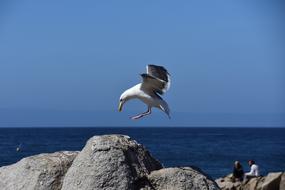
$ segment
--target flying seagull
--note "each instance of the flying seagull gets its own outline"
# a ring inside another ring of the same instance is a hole
[[[133,119],[138,119],[150,114],[151,114],[152,108],[153,107],[155,107],[163,111],[170,119],[170,110],[168,105],[167,102],[162,99],[159,95],[163,95],[170,87],[170,75],[166,69],[164,67],[155,65],[147,65],[147,69],[146,67],[147,72],[142,74],[141,75],[142,79],[142,83],[140,83],[128,89],[124,92],[122,94],[120,97],[119,104],[119,111],[122,111],[122,108],[125,103],[130,100],[136,98],[140,100],[145,103],[148,107],[148,110],[145,112],[132,117],[130,118]]]

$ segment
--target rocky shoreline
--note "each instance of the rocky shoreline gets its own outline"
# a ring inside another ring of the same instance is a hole
[[[167,190],[177,190],[188,189],[199,190],[236,189],[252,189],[253,185],[242,186],[244,184],[232,185],[229,180],[229,176],[214,180],[198,168],[194,167],[184,167],[164,168],[160,162],[153,157],[145,147],[129,137],[124,135],[103,135],[93,137],[88,140],[84,148],[80,151],[65,151],[46,154],[41,154],[25,158],[14,164],[7,166],[0,167],[0,189],[11,190],[100,190],[118,190]],[[270,174],[268,178],[258,180],[257,184],[253,189],[259,189],[268,190],[276,187],[276,175]],[[279,189],[284,189],[285,185],[285,178],[284,173],[278,174]],[[273,184],[269,181],[274,181],[275,186],[261,184]]]
[[[179,168],[164,168],[161,163],[154,158],[144,146],[127,136],[121,135],[105,135],[101,136],[95,136],[89,139],[81,152],[68,152],[68,151],[37,155],[25,158],[14,164],[0,168],[0,189],[11,190],[95,190],[99,189],[106,190],[134,190],[138,189],[147,190],[178,189],[203,189],[214,190],[219,189],[215,181],[196,168],[187,167]]]
[[[241,182],[242,181],[237,181],[233,182],[232,179],[232,174],[230,174],[224,177],[217,179],[216,182],[221,189],[224,190],[285,190],[285,172],[272,172],[265,176],[256,177],[251,179],[250,180]]]

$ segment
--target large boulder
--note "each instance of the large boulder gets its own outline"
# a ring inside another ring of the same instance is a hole
[[[137,189],[141,186],[146,186],[148,182],[146,176],[155,170],[161,169],[162,165],[155,159],[154,159],[146,149],[135,141],[130,139],[130,137],[122,135],[105,135],[101,136],[95,136],[88,140],[86,145],[76,158],[67,173],[64,180],[62,190],[94,190],[98,189],[102,190],[107,189],[109,190],[114,189],[126,190]]]
[[[251,180],[246,180],[241,182],[237,181],[233,182],[232,179],[231,175],[229,175],[225,177],[217,179],[216,181],[219,187],[223,190],[285,190],[285,173],[283,172],[273,172],[275,173],[270,173],[266,176],[262,177],[257,177],[249,179]]]
[[[195,169],[190,167],[184,167],[180,168],[167,168],[151,172],[151,173],[148,177],[148,179],[151,185],[152,188],[156,190],[191,190],[214,190],[219,189],[219,188],[215,182],[209,177],[196,168]]]
[[[62,185],[63,178],[68,169],[72,163],[78,152],[71,152],[65,151],[63,152],[59,152],[48,154],[42,154],[25,158],[14,164],[9,166],[5,166],[0,168],[0,189],[3,190],[60,190]]]

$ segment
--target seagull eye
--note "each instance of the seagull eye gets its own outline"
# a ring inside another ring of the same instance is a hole
[[[120,103],[121,102],[124,100],[120,99]]]

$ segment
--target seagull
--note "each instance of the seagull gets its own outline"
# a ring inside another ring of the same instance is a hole
[[[170,75],[166,69],[162,66],[152,65],[147,65],[146,69],[146,73],[141,74],[142,82],[128,89],[121,94],[119,101],[119,106],[118,110],[121,112],[124,104],[128,101],[132,99],[139,99],[148,106],[148,110],[145,112],[132,117],[130,118],[134,120],[139,119],[150,114],[153,107],[157,108],[161,110],[170,118],[170,110],[167,102],[162,99],[160,95],[162,95],[169,90],[170,86]]]
[[[18,153],[21,149],[22,144],[18,144],[20,145],[16,148],[16,150]]]

